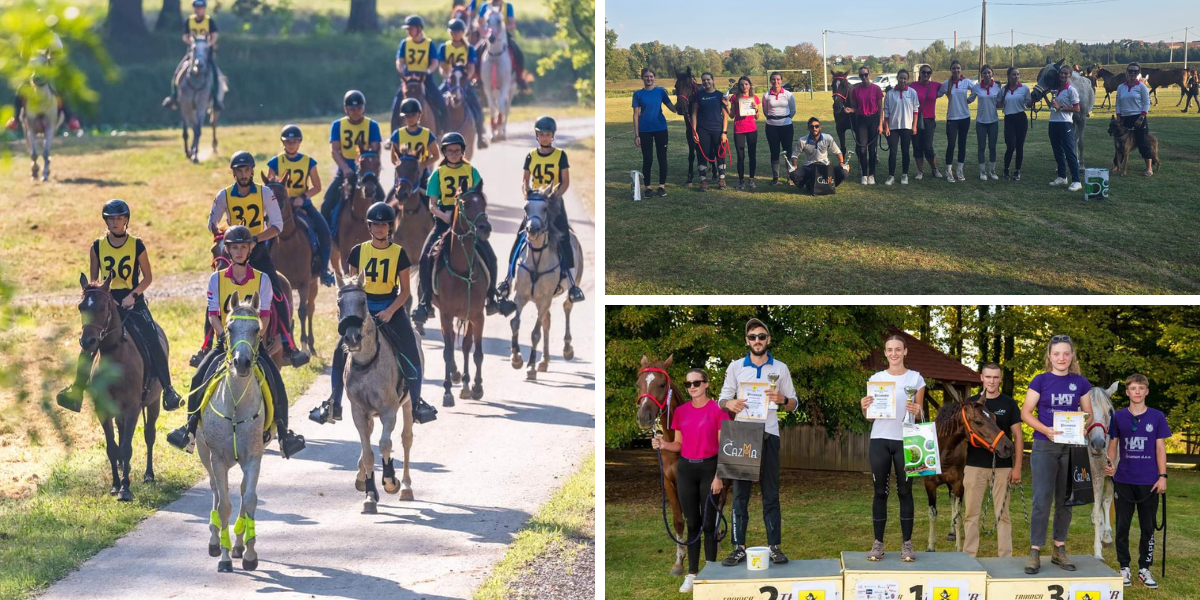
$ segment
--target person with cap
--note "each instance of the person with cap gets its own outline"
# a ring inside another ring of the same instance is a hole
[[[561,198],[570,186],[570,173],[569,162],[565,150],[553,146],[557,124],[552,117],[542,116],[537,119],[534,129],[538,147],[528,153],[525,159],[522,189],[526,197],[536,189],[546,188],[554,189]],[[560,280],[567,279],[569,283],[568,296],[572,303],[582,302],[585,297],[575,278],[575,258],[565,201],[560,203],[560,207],[551,225],[559,234],[557,249],[559,258]],[[510,253],[506,278],[497,288],[501,298],[507,299],[515,272],[517,259],[526,241],[525,230],[528,218],[523,218]]]
[[[413,418],[418,424],[436,420],[437,410],[422,399],[421,388],[423,379],[420,350],[412,325],[404,306],[410,297],[410,259],[405,249],[391,240],[396,218],[396,211],[387,202],[377,202],[368,209],[366,216],[370,239],[355,246],[348,255],[349,277],[362,276],[362,288],[366,292],[368,309],[393,347],[413,405]],[[347,349],[339,342],[334,354],[331,375],[332,395],[310,414],[310,419],[323,424],[342,419],[342,400],[347,357]],[[339,322],[339,334],[345,327]]]
[[[398,46],[395,65],[402,80],[411,74],[417,74],[422,78],[425,103],[433,109],[439,132],[447,129],[447,110],[445,102],[433,77],[438,72],[440,47],[424,35],[424,19],[418,15],[409,15],[404,22],[408,35]],[[395,93],[392,108],[393,115],[405,97],[403,80]]]
[[[300,153],[299,149],[303,138],[301,129],[296,124],[289,124],[283,128],[280,138],[285,151],[267,161],[268,176],[282,183],[287,191],[294,208],[303,212],[317,239],[318,252],[314,259],[314,273],[319,274],[322,284],[330,287],[334,282],[333,274],[329,271],[329,265],[331,250],[331,237],[328,224],[312,203],[311,198],[321,191],[322,186],[317,169],[317,161],[313,158]]]
[[[501,0],[494,0],[484,3],[479,7],[478,14],[479,29],[485,29],[488,12],[500,11],[505,30],[508,35],[508,50],[512,60],[514,78],[522,93],[529,93],[530,89],[525,76],[524,56],[516,41],[517,22],[512,3]],[[475,14],[476,0],[471,0],[469,6],[471,13]]]
[[[215,19],[206,13],[207,7],[207,0],[192,0],[194,14],[186,19],[183,25],[182,41],[190,47],[194,39],[205,39],[208,43],[208,60],[217,75],[212,80],[212,97],[214,110],[218,111],[223,110],[219,92],[221,77],[221,71],[216,60],[216,50],[219,33]],[[173,110],[177,108],[178,87],[176,77],[171,78],[171,94],[163,101],[162,105]]]
[[[779,504],[779,473],[780,463],[779,410],[793,411],[799,406],[788,367],[781,361],[775,359],[767,349],[770,343],[770,334],[765,322],[753,317],[746,322],[745,335],[748,351],[745,357],[732,361],[727,367],[719,401],[719,407],[735,415],[746,409],[746,398],[739,396],[741,383],[773,383],[765,394],[768,403],[759,479],[770,558],[773,564],[784,564],[789,560],[779,547],[781,543],[781,516]],[[721,562],[725,566],[735,566],[746,559],[746,533],[751,481],[733,480],[732,552]]]
[[[190,452],[200,418],[200,410],[206,384],[224,361],[226,352],[225,321],[233,294],[243,297],[259,296],[261,331],[269,331],[271,312],[263,298],[272,298],[273,290],[272,283],[267,274],[251,265],[251,257],[260,245],[249,227],[242,225],[235,225],[226,231],[224,245],[232,260],[229,268],[211,273],[207,289],[207,316],[213,330],[220,333],[216,344],[204,357],[192,379],[187,408],[188,418],[184,425],[168,434],[167,441],[174,447]],[[270,358],[262,338],[255,354],[257,364],[270,391],[274,418],[280,451],[284,458],[290,458],[305,448],[305,438],[288,430],[288,396],[278,369]],[[270,434],[268,428],[264,425],[264,443],[269,442]]]
[[[422,109],[420,101],[414,98],[408,98],[402,103],[400,114],[405,122],[405,126],[392,132],[389,141],[391,145],[391,153],[393,165],[398,166],[400,162],[400,150],[407,146],[408,150],[422,164],[422,171],[421,178],[416,187],[419,193],[424,194],[431,168],[437,162],[439,155],[436,139],[432,131],[420,125]]]
[[[342,193],[341,188],[344,181],[350,177],[357,176],[357,159],[360,153],[360,147],[369,152],[379,153],[382,141],[380,126],[375,120],[365,116],[365,96],[359,90],[349,90],[344,97],[344,108],[345,116],[333,121],[330,132],[331,155],[337,168],[324,197],[320,211],[330,228],[332,237],[337,238],[337,208],[340,204]],[[384,201],[382,186],[376,186],[376,201]]]
[[[811,117],[807,122],[808,135],[799,137],[792,149],[794,172],[788,177],[802,190],[812,192],[818,180],[822,179],[830,183],[836,188],[845,178],[850,168],[833,135],[821,132],[821,121],[815,117]],[[839,160],[839,166],[832,168],[829,157],[831,153]]]
[[[464,159],[466,143],[462,135],[456,132],[449,132],[442,137],[440,147],[443,157],[439,165],[430,176],[426,190],[429,201],[430,210],[434,217],[434,227],[427,238],[419,259],[419,290],[418,305],[412,314],[412,321],[423,324],[432,312],[432,260],[431,251],[435,243],[450,229],[456,207],[456,200],[460,192],[476,188],[482,184],[483,180],[477,169]],[[498,297],[496,286],[498,272],[495,252],[487,240],[476,236],[476,248],[488,273],[489,286],[486,303],[487,316],[499,312],[506,316],[515,311],[515,303]]]
[[[144,294],[153,281],[150,259],[143,240],[129,233],[130,208],[123,199],[111,199],[102,207],[102,216],[107,228],[107,233],[92,242],[89,253],[89,281],[107,281],[109,290],[118,307],[122,322],[133,334],[149,359],[147,374],[156,378],[162,386],[162,400],[164,407],[177,407],[182,398],[172,385],[167,355],[159,341],[158,330],[145,299]],[[83,395],[95,357],[95,352],[80,351],[74,382],[57,394],[56,400],[59,405],[75,412],[80,412]]]
[[[455,65],[461,64],[465,65],[467,82],[474,82],[478,74],[478,57],[475,47],[466,42],[465,37],[467,25],[461,18],[454,18],[449,21],[448,30],[451,39],[440,46],[438,57],[444,80],[440,90],[444,94],[448,89],[448,79]],[[466,105],[476,123],[477,146],[482,149],[488,147],[485,130],[487,122],[483,117],[481,105],[473,85],[464,85],[463,90]]]

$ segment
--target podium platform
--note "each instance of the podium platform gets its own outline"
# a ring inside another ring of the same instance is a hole
[[[1123,600],[1123,584],[1120,574],[1092,556],[1072,556],[1078,570],[1072,572],[1066,571],[1051,563],[1048,554],[1042,557],[1040,573],[1033,575],[1024,574],[1025,557],[977,559],[988,573],[987,600],[1043,599],[1048,600]]]
[[[733,567],[726,567],[717,562],[710,562],[701,570],[694,582],[693,595],[694,600],[728,600],[734,598],[774,598],[778,600],[841,600],[842,572],[841,562],[836,559],[792,560],[783,565],[772,565],[766,570],[750,571],[744,563]]]
[[[842,596],[844,600],[984,600],[987,589],[987,571],[976,559],[962,552],[918,552],[914,563],[901,562],[899,551],[887,551],[882,561],[868,561],[866,552],[841,552],[844,584]]]

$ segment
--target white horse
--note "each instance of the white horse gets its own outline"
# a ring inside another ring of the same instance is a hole
[[[48,181],[50,170],[50,151],[53,139],[57,131],[64,123],[57,96],[47,80],[35,74],[30,81],[32,93],[24,97],[23,105],[18,118],[24,130],[31,158],[31,177],[37,180],[39,171],[37,161],[39,140],[41,145],[42,158],[41,181]]]
[[[178,101],[183,127],[182,134],[185,154],[194,164],[199,162],[199,145],[200,133],[205,117],[209,115],[212,131],[212,152],[216,155],[218,145],[217,134],[217,124],[219,112],[215,110],[212,94],[213,78],[218,78],[218,94],[223,96],[226,86],[224,79],[209,62],[209,46],[206,38],[193,38],[192,46],[175,73],[175,80],[178,90]],[[194,137],[189,145],[189,127],[192,131]]]
[[[1114,539],[1110,515],[1114,497],[1114,485],[1112,479],[1105,475],[1105,467],[1108,461],[1107,454],[1110,436],[1109,431],[1113,407],[1111,396],[1117,391],[1119,382],[1115,382],[1107,389],[1093,387],[1090,393],[1093,416],[1093,424],[1088,431],[1089,461],[1092,477],[1092,483],[1094,500],[1091,518],[1094,530],[1094,557],[1103,561],[1102,551],[1103,545],[1111,545]]]
[[[508,117],[512,99],[516,93],[515,79],[508,47],[508,36],[499,10],[493,10],[488,13],[484,30],[486,40],[483,45],[484,56],[481,62],[481,77],[487,100],[487,106],[493,138],[497,140],[505,139]]]

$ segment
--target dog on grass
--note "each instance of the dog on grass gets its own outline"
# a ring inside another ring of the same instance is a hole
[[[1124,176],[1127,172],[1128,161],[1130,153],[1137,147],[1136,133],[1131,129],[1124,127],[1115,114],[1111,118],[1108,134],[1114,138],[1115,152],[1113,163],[1113,173]],[[1161,165],[1158,154],[1158,140],[1152,133],[1147,132],[1148,143],[1151,150],[1153,171],[1158,171]]]

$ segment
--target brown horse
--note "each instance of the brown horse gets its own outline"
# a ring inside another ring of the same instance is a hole
[[[307,348],[309,354],[315,354],[312,320],[315,309],[315,301],[319,288],[319,279],[312,269],[313,252],[307,236],[314,235],[311,231],[304,233],[296,219],[296,212],[284,186],[276,181],[268,181],[266,174],[262,174],[263,186],[270,188],[279,205],[284,228],[271,243],[271,257],[279,275],[287,279],[291,285],[299,294],[299,300],[297,304],[297,315],[301,330],[299,345]]]
[[[675,74],[676,79],[674,87],[674,92],[677,97],[676,112],[685,118],[685,135],[689,149],[688,162],[688,175],[685,185],[691,185],[694,173],[693,169],[699,155],[700,156],[698,144],[695,139],[695,126],[691,116],[691,103],[700,89],[689,65],[684,72]],[[650,173],[642,174],[649,181]]]
[[[1123,72],[1115,74],[1100,66],[1095,72],[1096,74],[1104,83],[1106,95],[1099,108],[1109,107],[1113,107],[1111,96],[1118,88],[1121,84],[1125,83],[1127,74]]]
[[[96,412],[105,434],[106,448],[112,475],[112,486],[109,493],[120,501],[132,501],[129,474],[132,453],[132,442],[139,413],[144,412],[144,433],[147,461],[143,483],[155,482],[152,457],[162,388],[156,377],[146,377],[148,368],[121,320],[117,303],[110,292],[111,278],[100,283],[90,282],[81,272],[80,281],[82,296],[78,306],[83,324],[79,345],[87,354],[99,356],[99,365],[110,377],[91,380]],[[169,357],[169,347],[165,335],[157,326],[158,342]],[[118,436],[114,436],[114,419]],[[97,371],[93,365],[92,376]]]
[[[636,385],[639,396],[637,402],[637,422],[642,429],[649,431],[659,426],[663,440],[667,442],[675,442],[676,434],[667,422],[659,422],[660,415],[665,420],[690,398],[671,378],[668,372],[673,363],[673,354],[664,361],[651,361],[643,355]],[[676,485],[676,464],[680,456],[678,452],[663,449],[659,451],[661,458],[664,493],[672,511],[674,538],[685,541],[686,529]],[[670,572],[671,577],[684,575],[684,560],[686,556],[686,545],[676,544],[676,560]]]
[[[984,406],[981,395],[979,400],[947,403],[939,410],[935,420],[943,474],[923,478],[928,499],[929,529],[927,552],[935,552],[935,535],[937,515],[937,488],[945,484],[950,492],[952,504],[952,531],[948,538],[956,542],[956,549],[961,551],[963,537],[957,534],[962,525],[960,516],[964,491],[964,476],[968,444],[989,449],[999,458],[1010,458],[1013,454],[1016,445],[999,429],[994,417]]]
[[[482,183],[477,183],[473,188],[459,192],[450,229],[440,239],[440,250],[433,250],[432,284],[433,293],[432,303],[440,312],[446,376],[444,382],[443,406],[454,406],[454,398],[450,391],[452,383],[462,382],[461,399],[480,399],[483,395],[481,370],[483,357],[482,340],[486,298],[489,285],[487,270],[475,244],[478,239],[487,239],[492,229],[487,214],[487,200],[482,190]],[[455,364],[454,353],[456,332],[462,330],[463,371],[460,375]],[[473,349],[476,368],[475,384],[468,390],[470,376],[468,359]]]
[[[1182,105],[1183,97],[1187,95],[1189,89],[1190,69],[1177,68],[1173,69],[1152,69],[1146,68],[1146,83],[1150,89],[1150,94],[1153,98],[1153,105],[1158,105],[1158,100],[1156,90],[1160,87],[1168,87],[1172,85],[1178,85],[1181,90],[1181,96],[1179,101],[1176,106]]]
[[[428,203],[420,192],[420,183],[422,172],[422,163],[406,144],[400,148],[393,148],[398,164],[395,170],[395,185],[389,193],[387,201],[395,209],[397,214],[393,237],[394,241],[407,251],[409,256],[418,256],[434,224]]]
[[[466,95],[469,84],[465,64],[460,62],[454,66],[447,82],[447,90],[444,95],[447,108],[448,131],[441,133],[456,132],[461,134],[466,142],[465,154],[466,160],[470,161],[473,155],[478,125],[466,105]]]
[[[344,278],[348,268],[348,258],[350,250],[356,245],[370,239],[366,221],[366,211],[375,200],[381,163],[378,153],[368,151],[360,145],[360,153],[356,161],[357,177],[346,177],[341,187],[341,208],[339,213],[336,238],[332,241],[331,264],[336,274]]]
[[[407,73],[403,79],[403,99],[413,98],[419,100],[422,106],[420,125],[436,132],[436,119],[425,95],[426,75],[422,73]],[[396,103],[396,106],[391,117],[391,132],[405,126],[405,122],[399,113],[400,103]]]
[[[279,290],[272,290],[287,300],[288,314],[282,317],[277,314],[276,304],[272,302],[272,318],[268,333],[264,333],[264,343],[269,356],[278,369],[283,367],[283,340],[280,332],[283,328],[282,319],[291,320],[291,312],[292,287],[287,278],[277,270],[276,274],[279,284]],[[215,238],[210,250],[213,257],[212,264],[215,271],[228,268],[231,263],[229,256],[224,250],[223,233]],[[192,367],[197,367],[206,352],[202,351],[193,356],[190,363]],[[206,317],[205,322],[206,339],[210,333],[208,322]],[[277,189],[272,193],[280,193]]]

